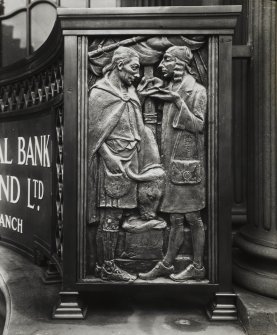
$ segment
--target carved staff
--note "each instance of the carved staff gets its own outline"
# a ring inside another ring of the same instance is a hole
[[[114,50],[120,46],[126,46],[131,44],[135,44],[149,38],[149,36],[138,36],[136,37],[135,37],[121,41],[111,44],[107,46],[102,47],[102,46],[96,50],[94,50],[90,52],[88,52],[88,56],[92,58],[100,55],[103,53],[109,52]]]
[[[155,105],[152,99],[148,97],[148,98],[145,99],[144,108],[144,112],[143,110],[145,124],[151,129],[155,136],[156,138],[157,124],[157,113],[155,107]],[[148,79],[153,77],[153,67],[151,66],[145,66],[144,69],[144,75],[145,79]]]

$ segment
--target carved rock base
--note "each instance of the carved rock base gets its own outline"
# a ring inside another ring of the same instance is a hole
[[[59,293],[60,297],[59,300],[57,304],[54,308],[53,310],[52,317],[54,319],[84,319],[86,316],[87,311],[87,307],[83,305],[78,292],[61,292]]]
[[[211,321],[228,321],[237,320],[238,316],[237,315],[236,298],[237,298],[236,294],[232,293],[216,293],[213,301],[208,305],[207,312],[208,316]]]
[[[124,254],[126,258],[135,259],[161,259],[163,256],[162,250],[163,246],[163,230],[153,230],[155,229],[149,231],[140,233],[134,234],[127,232],[126,231],[125,248]]]

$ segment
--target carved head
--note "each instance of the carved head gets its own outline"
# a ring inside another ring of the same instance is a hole
[[[172,79],[177,81],[182,80],[183,76],[186,72],[193,74],[190,67],[190,64],[193,58],[193,55],[189,47],[183,46],[174,46],[167,49],[159,66],[165,78]]]
[[[138,53],[130,48],[126,47],[120,46],[114,53],[111,63],[106,66],[103,70],[103,74],[106,74],[107,72],[116,71],[120,80],[127,86],[131,86],[136,78],[140,76],[139,71],[140,66]]]

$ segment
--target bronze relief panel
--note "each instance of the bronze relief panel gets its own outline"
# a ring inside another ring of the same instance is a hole
[[[86,277],[92,280],[114,282],[152,281],[185,282],[202,281],[208,283],[207,227],[206,198],[207,147],[206,142],[208,67],[208,38],[201,36],[160,36],[112,37],[102,36],[89,38],[88,98],[87,203],[87,245],[85,258],[86,268]]]

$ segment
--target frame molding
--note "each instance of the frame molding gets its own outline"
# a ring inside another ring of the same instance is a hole
[[[234,302],[231,279],[231,209],[232,205],[231,154],[231,88],[232,36],[236,22],[236,18],[241,10],[241,6],[211,6],[207,7],[176,7],[96,9],[57,9],[63,32],[65,44],[64,107],[65,112],[64,125],[64,183],[64,235],[63,292],[73,292],[108,288],[142,286],[146,287],[179,285],[183,288],[209,292],[212,300],[213,293],[224,294],[227,305],[229,297]],[[207,187],[208,200],[207,204],[209,227],[208,239],[211,243],[208,247],[209,263],[209,283],[179,284],[135,283],[131,285],[126,283],[109,283],[91,280],[85,277],[85,252],[87,188],[86,184],[87,168],[87,54],[88,43],[87,36],[107,35],[134,35],[138,34],[153,35],[185,34],[190,35],[209,35],[209,44],[208,48],[209,58],[207,145],[208,178]],[[210,311],[210,319],[218,310],[221,304],[215,303]],[[226,314],[226,320],[231,316]],[[225,317],[223,310],[222,319]]]

